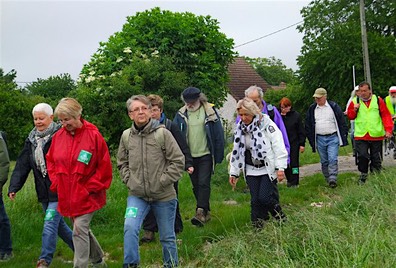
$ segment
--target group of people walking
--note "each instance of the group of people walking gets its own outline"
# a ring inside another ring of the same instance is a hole
[[[176,237],[183,229],[178,200],[178,182],[185,170],[189,174],[196,203],[195,213],[190,223],[201,228],[211,220],[210,196],[211,192],[211,178],[216,164],[221,163],[224,157],[224,133],[220,117],[216,109],[198,88],[188,87],[180,94],[184,104],[171,122],[163,112],[163,99],[157,95],[135,95],[127,100],[126,107],[132,124],[121,136],[117,156],[117,165],[122,181],[128,189],[124,219],[124,256],[123,267],[136,267],[140,264],[139,243],[153,241],[157,231],[162,246],[164,267],[175,267],[179,264]],[[95,212],[106,204],[106,192],[112,181],[112,164],[106,143],[96,126],[83,119],[81,105],[74,98],[62,98],[55,109],[45,103],[36,104],[32,112],[34,125],[17,160],[10,182],[8,197],[13,201],[17,201],[17,195],[27,180],[29,173],[33,171],[37,196],[45,214],[42,236],[42,248],[36,267],[49,267],[54,256],[58,235],[74,253],[74,267],[88,267],[90,262],[95,267],[106,267],[103,250],[90,229],[90,223]],[[287,187],[299,187],[299,154],[304,152],[306,137],[314,152],[318,150],[323,174],[330,188],[337,188],[338,164],[338,147],[347,145],[348,130],[344,114],[339,105],[327,99],[327,91],[323,88],[317,88],[313,96],[315,102],[309,107],[304,126],[300,114],[292,108],[292,102],[287,98],[282,98],[278,108],[263,101],[263,90],[255,85],[245,90],[245,98],[239,100],[236,106],[237,116],[232,149],[229,160],[229,183],[234,188],[243,173],[251,196],[251,220],[254,227],[260,230],[271,215],[276,221],[284,222],[287,218],[281,207],[277,183],[287,178]],[[372,93],[370,85],[363,81],[358,87],[345,112],[348,118],[354,121],[354,142],[359,172],[359,184],[365,184],[369,171],[381,171],[382,149],[382,139],[392,138],[396,87],[390,88],[390,97],[384,101]],[[10,225],[1,195],[0,202],[0,260],[9,260],[12,256]],[[0,134],[0,183],[1,189],[8,178],[9,162],[5,137]],[[63,217],[70,217],[73,227],[69,227]],[[140,226],[144,228],[144,236],[139,240]]]

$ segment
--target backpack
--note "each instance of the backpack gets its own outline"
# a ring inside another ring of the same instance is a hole
[[[272,104],[267,104],[267,108],[268,114],[271,120],[274,121],[275,114],[274,112],[274,108]]]
[[[154,131],[154,137],[158,145],[160,145],[161,149],[162,149],[163,153],[165,153],[165,149],[164,132],[164,128],[166,128],[162,125]],[[124,145],[124,146],[126,149],[128,144],[130,133],[131,128],[129,128],[125,130],[122,135],[122,141]]]

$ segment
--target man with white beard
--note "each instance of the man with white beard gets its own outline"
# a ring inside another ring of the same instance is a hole
[[[209,202],[211,189],[211,176],[214,170],[214,164],[221,163],[224,157],[224,132],[219,115],[213,106],[207,102],[207,98],[198,88],[192,87],[188,87],[182,93],[181,98],[185,104],[176,114],[174,121],[186,138],[193,160],[193,164],[194,170],[190,177],[192,183],[193,191],[196,201],[196,210],[195,215],[191,220],[191,224],[201,227],[210,220],[210,206]]]

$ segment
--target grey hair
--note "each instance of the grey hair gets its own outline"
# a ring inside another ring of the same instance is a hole
[[[208,102],[208,100],[205,94],[201,92],[198,98],[198,100],[201,102],[199,103],[204,103]],[[181,95],[181,99],[185,104],[186,102],[184,100],[182,93]]]
[[[45,103],[38,103],[37,106],[36,104],[32,110],[32,114],[34,117],[34,113],[37,112],[44,112],[45,114],[50,116],[53,115],[53,109],[49,104]]]
[[[241,108],[246,109],[248,113],[254,116],[255,115],[261,114],[261,110],[259,108],[253,100],[247,97],[244,98],[238,101],[236,108],[238,112]]]
[[[245,95],[246,97],[251,93],[255,91],[257,91],[259,94],[261,99],[263,99],[263,94],[264,96],[263,90],[262,88],[257,86],[258,85],[253,85],[251,86],[245,90]]]
[[[128,99],[126,103],[127,111],[130,112],[131,110],[131,106],[134,101],[139,101],[143,103],[148,106],[148,108],[152,109],[151,101],[146,96],[142,95],[133,95]]]

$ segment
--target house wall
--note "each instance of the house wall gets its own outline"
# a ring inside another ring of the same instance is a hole
[[[235,128],[236,108],[237,101],[236,100],[232,95],[228,93],[227,96],[226,100],[223,105],[224,106],[219,109],[218,108],[219,114],[223,120],[223,125],[224,129],[228,136],[230,134],[232,135]]]

